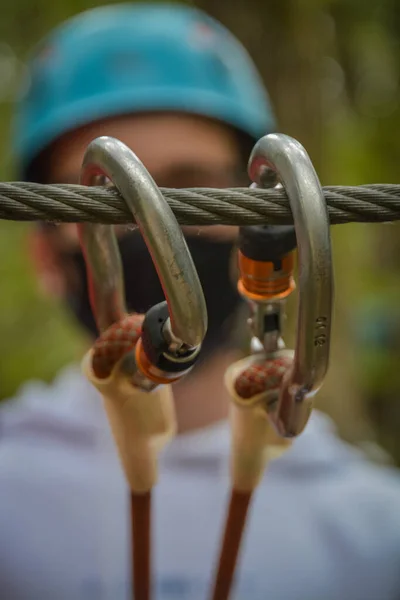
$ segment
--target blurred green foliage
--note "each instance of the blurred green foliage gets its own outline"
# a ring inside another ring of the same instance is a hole
[[[32,266],[29,261],[27,241],[27,227],[16,224],[6,224],[2,223],[0,227],[0,250],[2,258],[0,269],[0,278],[2,285],[0,323],[0,375],[1,387],[0,392],[2,397],[11,395],[26,378],[36,377],[50,379],[61,366],[72,359],[74,355],[83,347],[75,328],[59,306],[42,297],[38,291]]]
[[[398,0],[382,0],[378,3],[358,0],[199,0],[191,3],[204,9],[227,25],[248,48],[267,83],[282,131],[297,138],[306,147],[324,184],[355,185],[374,182],[399,182],[398,169],[399,145],[396,133],[400,127],[400,8]],[[398,225],[348,225],[332,228],[335,255],[336,301],[331,371],[319,402],[337,421],[343,436],[354,441],[377,438],[400,462],[400,443],[396,432],[400,426],[400,371],[397,366],[400,353],[399,274],[400,239]],[[84,340],[61,306],[42,297],[37,288],[27,245],[29,226],[2,222],[0,226],[0,279],[2,289],[0,299],[0,398],[14,394],[21,383],[32,376],[50,380],[62,365],[80,356]],[[106,3],[83,0],[70,0],[50,3],[44,0],[16,0],[3,6],[0,28],[0,176],[3,180],[15,177],[10,159],[10,121],[17,80],[24,76],[24,58],[28,49],[52,27],[75,13]]]

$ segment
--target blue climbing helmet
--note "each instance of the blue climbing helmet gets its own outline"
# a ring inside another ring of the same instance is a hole
[[[29,84],[17,107],[14,147],[20,175],[24,178],[32,178],[31,167],[36,158],[62,134],[94,121],[113,116],[150,111],[176,111],[207,116],[229,125],[255,140],[273,129],[274,121],[268,97],[261,80],[247,52],[225,27],[199,10],[177,4],[121,4],[98,8],[83,13],[62,24],[37,46],[29,63]]]

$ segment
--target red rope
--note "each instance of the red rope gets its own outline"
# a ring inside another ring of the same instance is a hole
[[[263,363],[253,364],[242,372],[237,378],[234,385],[235,392],[240,397],[244,399],[249,399],[254,396],[265,392],[278,390],[281,384],[282,379],[287,370],[292,366],[292,358],[287,356],[279,356],[279,357],[268,359]]]
[[[212,600],[228,600],[233,582],[236,565],[243,535],[245,529],[247,513],[252,496],[251,492],[244,493],[233,490],[232,493],[226,522],[225,529],[213,591],[211,596]]]
[[[128,315],[116,323],[112,325],[105,331],[100,336],[93,345],[93,352],[92,365],[93,371],[97,377],[101,379],[109,377],[116,363],[126,354],[133,351],[140,336],[143,319],[143,315]]]
[[[133,600],[150,600],[151,596],[151,492],[143,494],[131,494],[131,520],[133,545],[132,550],[132,570],[133,584],[132,588],[133,596]]]

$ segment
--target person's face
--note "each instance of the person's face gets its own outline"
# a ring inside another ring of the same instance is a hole
[[[112,119],[85,127],[66,135],[52,146],[42,170],[46,183],[78,183],[83,157],[88,145],[93,139],[103,135],[115,137],[131,148],[144,164],[160,187],[234,187],[248,183],[243,168],[241,151],[236,135],[229,128],[207,119],[187,115],[153,114]],[[202,345],[201,360],[229,342],[231,319],[241,301],[231,276],[233,268],[233,246],[237,231],[235,227],[214,226],[210,227],[184,227],[184,233],[203,288],[208,312],[208,332]],[[76,224],[36,228],[32,241],[32,252],[42,286],[46,292],[65,300],[81,325],[94,337],[98,334],[89,300],[86,269],[79,243]],[[164,300],[164,295],[149,252],[138,230],[121,227],[117,229],[124,276],[126,304],[129,312],[145,313],[152,306]]]
[[[143,163],[159,186],[180,188],[191,187],[232,187],[246,184],[240,149],[236,136],[228,127],[204,118],[180,114],[146,114],[114,118],[89,125],[64,136],[54,144],[45,170],[47,183],[78,183],[83,157],[88,144],[97,137],[106,135],[117,138],[133,150]],[[76,225],[70,224],[35,233],[32,248],[41,283],[48,292],[63,296],[75,282],[74,268],[64,259],[68,254],[79,249]],[[237,231],[235,227],[215,226],[185,228],[185,233],[218,240],[234,240]]]

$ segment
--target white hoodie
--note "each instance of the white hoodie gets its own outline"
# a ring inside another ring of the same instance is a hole
[[[34,382],[26,385],[17,398],[0,405],[0,600],[130,600],[130,553],[128,493],[98,394],[75,369],[66,369],[51,386]],[[254,498],[242,551],[233,600],[400,600],[400,476],[397,471],[371,465],[357,452],[339,440],[328,418],[315,412],[308,427],[289,452],[271,465]],[[218,553],[228,496],[229,429],[225,423],[195,433],[178,436],[164,453],[160,465],[160,479],[154,495],[154,600],[203,600],[207,598]]]

